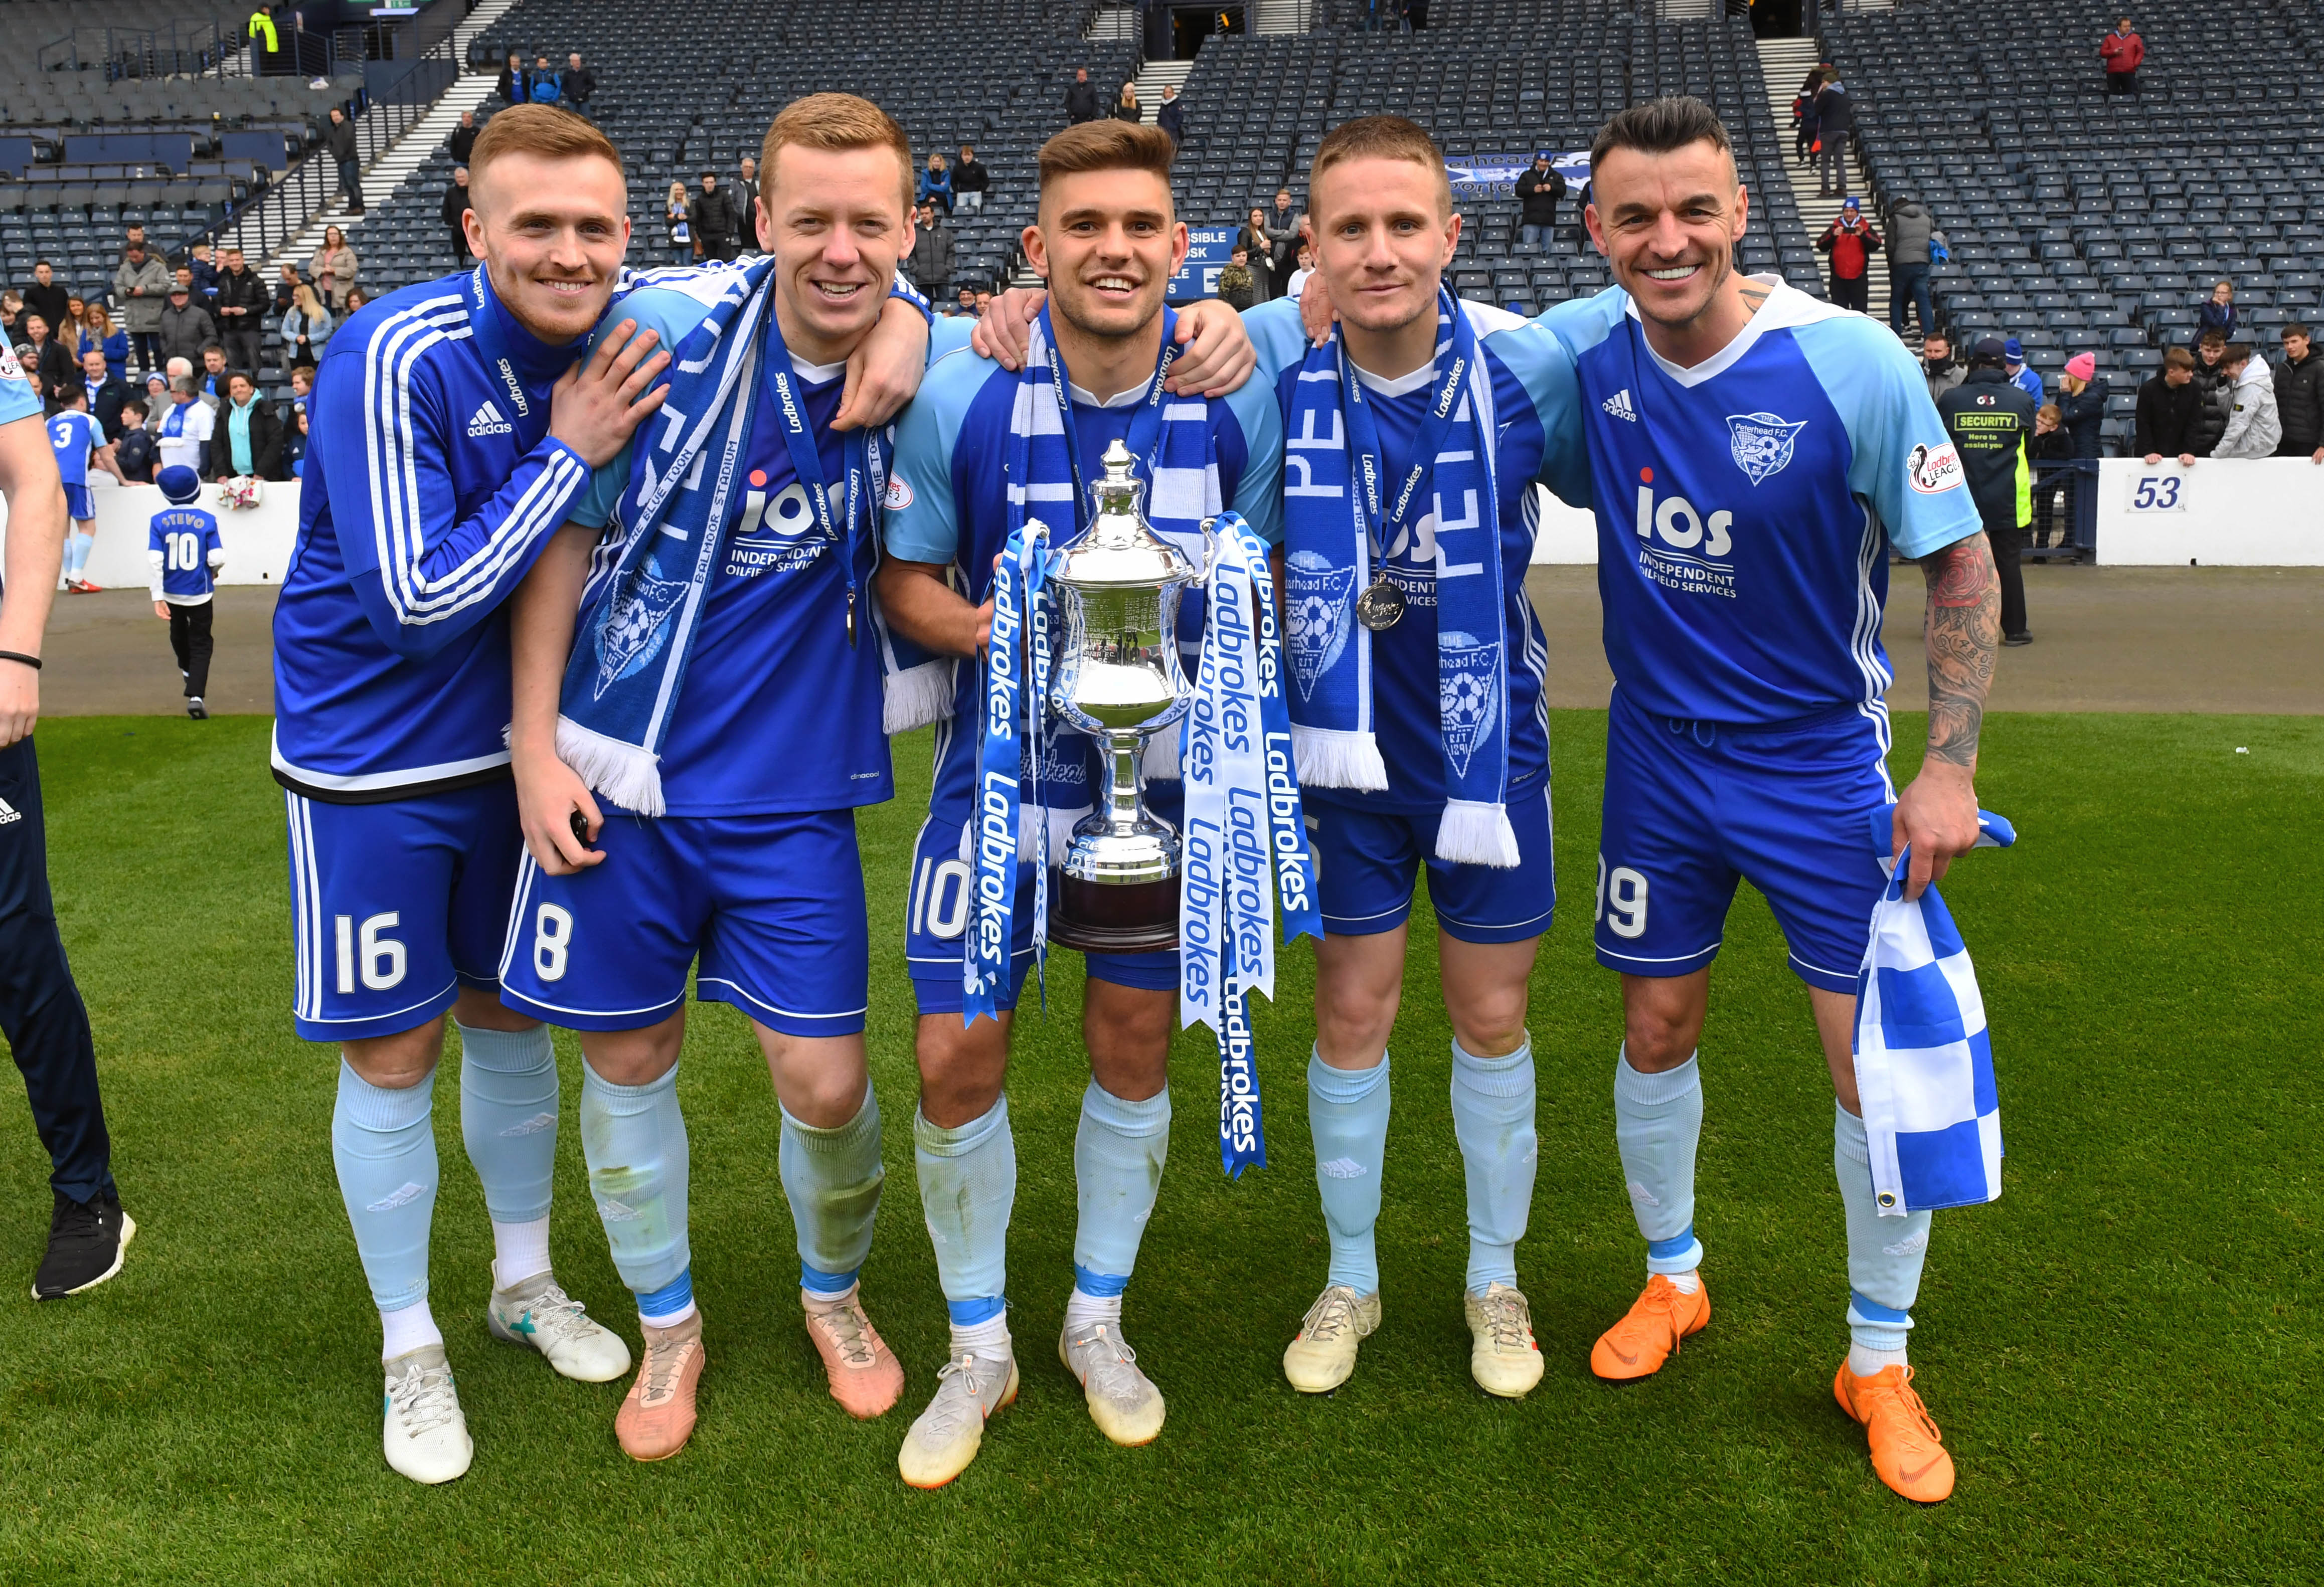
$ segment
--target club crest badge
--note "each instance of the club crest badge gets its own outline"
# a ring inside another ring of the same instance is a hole
[[[668,620],[690,587],[686,581],[659,578],[657,567],[650,558],[631,587],[611,596],[595,640],[598,665],[593,697],[601,700],[613,684],[643,669],[659,653],[665,640]]]
[[[1440,638],[1440,715],[1444,749],[1456,775],[1465,778],[1476,747],[1492,738],[1499,720],[1501,683],[1501,643],[1476,641],[1471,635],[1450,632]]]
[[[1766,477],[1783,470],[1794,458],[1797,436],[1806,428],[1806,421],[1794,423],[1774,414],[1763,411],[1743,415],[1729,415],[1727,420],[1730,433],[1730,449],[1733,461],[1755,486]]]
[[[1303,700],[1312,699],[1316,682],[1340,660],[1346,649],[1351,625],[1350,602],[1356,577],[1353,567],[1333,568],[1326,558],[1312,551],[1295,551],[1286,558],[1285,635]]]

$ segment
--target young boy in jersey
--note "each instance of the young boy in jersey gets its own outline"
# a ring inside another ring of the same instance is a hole
[[[512,743],[529,858],[518,885],[501,973],[508,1006],[580,1032],[585,1065],[580,1114],[593,1189],[619,1272],[637,1298],[646,1350],[614,1424],[620,1447],[641,1462],[675,1455],[690,1437],[706,1352],[687,1227],[688,1153],[677,1086],[689,969],[699,960],[697,996],[733,1005],[748,1018],[769,1064],[780,1109],[780,1176],[795,1219],[804,1318],[838,1403],[858,1418],[882,1415],[901,1393],[903,1370],[871,1323],[858,1289],[882,1184],[880,1115],[865,1058],[870,946],[853,811],[893,796],[870,597],[884,438],[839,427],[844,369],[888,313],[927,324],[916,294],[892,298],[897,261],[910,246],[911,156],[903,129],[868,100],[822,93],[786,106],[765,136],[755,235],[768,255],[745,265],[658,272],[623,300],[623,312],[661,333],[679,361],[670,412],[563,512],[571,525],[540,562],[516,602]]]
[[[83,577],[93,541],[95,510],[89,484],[89,470],[93,466],[113,475],[116,480],[127,483],[115,459],[113,445],[105,440],[101,428],[88,411],[87,388],[77,383],[61,390],[59,409],[46,422],[65,493],[68,512],[73,526],[66,540],[62,587],[69,593],[96,593],[98,588]]]
[[[1463,1308],[1472,1336],[1471,1375],[1488,1393],[1522,1397],[1543,1372],[1516,1266],[1535,1177],[1535,1066],[1526,1025],[1528,977],[1555,905],[1544,638],[1523,586],[1534,536],[1536,481],[1578,503],[1589,492],[1572,358],[1551,334],[1497,308],[1454,300],[1443,280],[1461,234],[1441,153],[1422,128],[1398,116],[1351,121],[1327,134],[1312,162],[1310,208],[1318,261],[1307,294],[1324,293],[1339,317],[1330,341],[1311,349],[1295,301],[1267,304],[1245,318],[1285,413],[1286,600],[1291,718],[1314,836],[1326,935],[1317,950],[1316,1043],[1309,1068],[1309,1109],[1330,1256],[1326,1285],[1284,1356],[1286,1378],[1302,1392],[1325,1393],[1345,1381],[1382,1314],[1375,1243],[1389,1111],[1388,1040],[1401,1000],[1415,881],[1426,867],[1443,997],[1452,1026],[1450,1103],[1466,1172],[1470,1241]]]
[[[1625,1038],[1614,1075],[1615,1135],[1650,1275],[1643,1296],[1592,1349],[1591,1370],[1613,1382],[1653,1375],[1711,1316],[1695,1219],[1694,1164],[1704,1105],[1697,1060],[1712,963],[1738,877],[1766,895],[1787,939],[1837,1093],[1834,1165],[1846,1215],[1851,1347],[1833,1383],[1840,1407],[1866,1426],[1875,1472],[1899,1494],[1930,1503],[1951,1492],[1953,1464],[1912,1384],[1904,1349],[1929,1236],[1930,1213],[1878,1217],[1851,1056],[1857,970],[1886,866],[1909,843],[1911,898],[1976,842],[1978,734],[1997,638],[1996,571],[1962,469],[1911,354],[1883,327],[1730,266],[1748,211],[1723,125],[1701,101],[1673,97],[1622,112],[1596,138],[1588,225],[1618,285],[1544,317],[1577,358],[1595,490],[1607,655],[1614,674],[1598,888],[1596,955],[1622,975]],[[1931,711],[1922,771],[1899,798],[1887,775],[1889,664],[1878,640],[1891,547],[1923,565]]]
[[[1200,563],[1202,521],[1231,506],[1274,542],[1281,433],[1271,394],[1253,382],[1221,401],[1167,391],[1182,329],[1163,300],[1188,245],[1168,185],[1174,145],[1159,130],[1108,121],[1068,129],[1041,148],[1039,214],[1022,243],[1051,294],[1021,376],[965,350],[941,360],[899,425],[879,588],[890,623],[907,638],[953,659],[950,719],[938,724],[931,807],[913,859],[907,946],[919,1015],[916,1046],[923,1092],[914,1130],[920,1191],[952,1324],[951,1359],[899,1454],[903,1480],[923,1489],[947,1483],[975,1458],[985,1418],[1014,1396],[1019,1378],[1006,1308],[1006,1235],[1016,1185],[1015,1153],[1003,1088],[1012,1011],[1034,952],[1032,890],[1045,883],[1028,850],[1019,866],[1009,983],[996,997],[999,1018],[964,1022],[964,955],[971,883],[965,856],[983,703],[974,656],[989,636],[994,557],[1030,515],[1062,546],[1087,523],[1101,455],[1118,439],[1134,454],[1148,520]],[[1167,1065],[1179,979],[1176,951],[1088,955],[1083,1029],[1092,1065],[1073,1157],[1081,1209],[1059,1354],[1103,1434],[1119,1444],[1143,1444],[1159,1433],[1166,1407],[1121,1335],[1121,1304],[1165,1162],[1170,1114]],[[1046,817],[1057,835],[1089,810],[1089,741],[1059,732],[1044,780],[1080,803]],[[1147,789],[1157,814],[1175,821],[1184,783],[1174,777]],[[1063,435],[1064,447],[1036,448],[1035,435]]]
[[[215,516],[197,506],[202,482],[190,469],[175,466],[163,470],[157,483],[168,506],[152,516],[149,525],[150,591],[157,618],[168,622],[171,644],[184,683],[187,714],[195,720],[208,719],[203,697],[213,652],[212,610],[216,576],[226,563]]]
[[[473,152],[475,272],[391,292],[346,321],[319,364],[298,541],[276,609],[274,775],[285,786],[297,955],[296,1025],[302,1038],[341,1044],[332,1156],[383,1335],[383,1446],[390,1467],[419,1482],[447,1481],[466,1471],[474,1452],[429,1298],[428,1242],[438,1177],[430,1097],[448,1010],[460,1030],[462,1131],[493,1222],[495,1252],[487,1317],[493,1336],[536,1349],[564,1376],[604,1382],[628,1369],[628,1348],[557,1286],[547,1249],[558,1097],[549,1031],[497,1001],[497,966],[521,844],[503,734],[510,711],[505,598],[603,466],[656,404],[631,405],[665,360],[626,323],[584,363],[585,341],[612,296],[628,231],[621,158],[595,129],[560,112],[521,106],[495,116]]]

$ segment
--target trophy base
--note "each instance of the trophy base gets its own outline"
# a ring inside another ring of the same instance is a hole
[[[1120,884],[1102,883],[1076,878],[1053,867],[1049,879],[1048,940],[1053,944],[1087,952],[1132,954],[1172,949],[1178,946],[1179,884],[1176,875],[1156,881]]]

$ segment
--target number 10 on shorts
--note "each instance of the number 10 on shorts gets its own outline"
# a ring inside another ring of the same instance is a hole
[[[1647,918],[1648,881],[1641,873],[1627,866],[1615,867],[1609,872],[1601,853],[1598,857],[1595,919],[1604,921],[1614,934],[1626,939],[1634,939],[1645,933]]]

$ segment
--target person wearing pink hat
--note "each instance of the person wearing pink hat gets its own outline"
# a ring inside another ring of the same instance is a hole
[[[2085,351],[2068,360],[2061,377],[2059,403],[2063,425],[2072,438],[2074,457],[2080,460],[2097,459],[2101,454],[2100,435],[2107,393],[2107,382],[2096,373],[2095,355]]]

